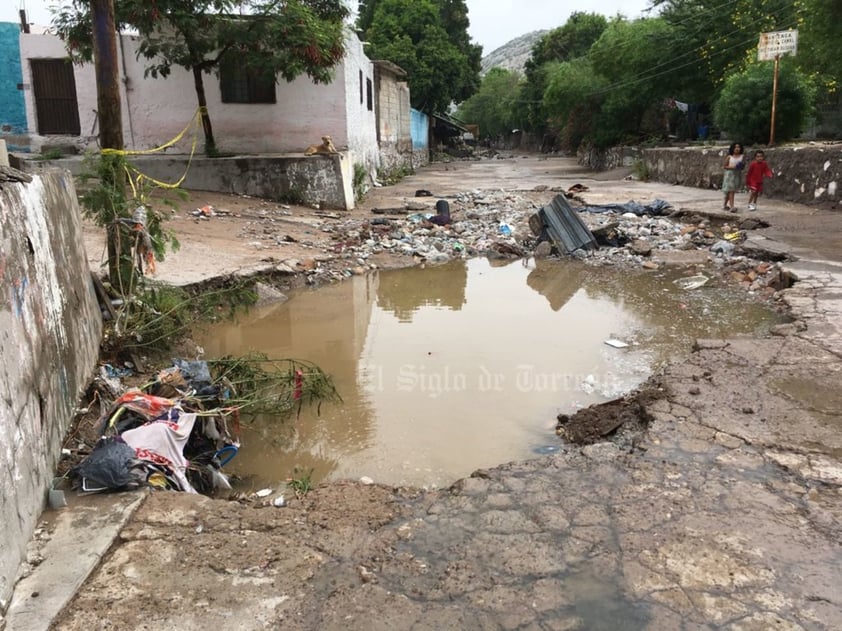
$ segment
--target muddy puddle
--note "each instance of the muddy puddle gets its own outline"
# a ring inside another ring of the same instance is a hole
[[[298,420],[263,419],[243,431],[243,449],[229,467],[250,487],[274,484],[312,468],[314,480],[369,477],[381,483],[423,486],[443,486],[478,469],[554,451],[560,446],[554,432],[556,415],[617,397],[641,383],[666,359],[687,352],[695,338],[755,334],[780,321],[771,311],[713,283],[699,289],[683,290],[674,283],[683,271],[644,273],[586,267],[570,262],[492,262],[476,259],[428,269],[417,268],[356,277],[342,284],[292,293],[287,303],[250,311],[235,323],[221,323],[196,335],[209,357],[259,350],[277,358],[298,358],[313,361],[333,376],[344,403],[303,410]],[[616,347],[605,343],[611,339],[629,346]]]

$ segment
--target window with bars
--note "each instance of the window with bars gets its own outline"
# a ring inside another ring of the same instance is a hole
[[[220,84],[222,103],[276,103],[276,80],[274,75],[244,66],[237,59],[230,59],[223,62],[220,66]]]

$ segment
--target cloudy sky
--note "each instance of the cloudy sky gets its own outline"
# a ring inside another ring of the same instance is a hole
[[[597,12],[609,16],[620,13],[630,18],[638,17],[650,4],[649,0],[577,0],[573,2],[562,2],[558,0],[467,0],[471,25],[469,30],[473,40],[483,46],[485,55],[511,40],[530,31],[554,28],[563,24],[573,11]],[[30,22],[45,26],[49,24],[51,17],[48,7],[58,4],[61,0],[0,0],[0,22],[18,22],[18,9],[26,8]]]

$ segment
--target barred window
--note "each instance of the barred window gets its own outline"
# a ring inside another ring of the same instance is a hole
[[[222,103],[276,103],[276,94],[275,90],[276,80],[273,74],[262,72],[256,69],[243,66],[237,59],[231,58],[220,64],[220,84]]]

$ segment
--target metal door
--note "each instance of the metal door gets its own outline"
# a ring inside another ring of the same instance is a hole
[[[73,65],[68,59],[39,59],[31,60],[32,80],[36,109],[38,133],[42,135],[80,135],[80,123]]]

